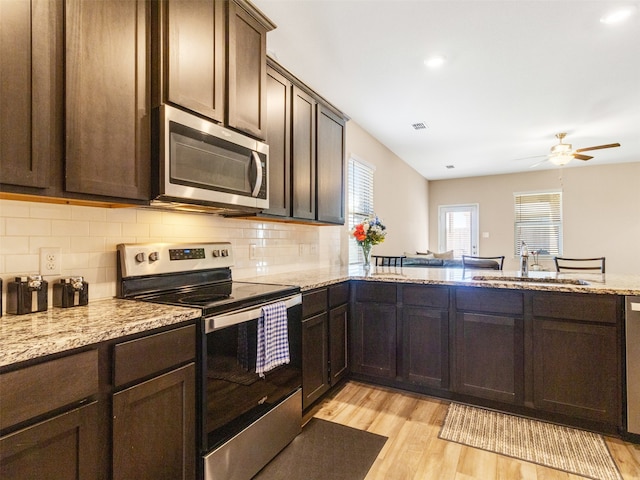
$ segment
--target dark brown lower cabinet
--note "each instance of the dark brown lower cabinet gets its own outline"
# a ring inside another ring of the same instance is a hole
[[[539,293],[533,297],[534,325],[533,329],[534,381],[534,403],[536,409],[617,425],[621,423],[621,341],[619,337],[621,317],[620,297],[612,295],[564,295]]]
[[[423,285],[408,285],[398,286],[402,303],[402,317],[401,321],[402,339],[402,358],[401,363],[402,381],[410,384],[446,390],[449,386],[449,306],[450,296],[448,287]]]
[[[191,363],[175,370],[119,392],[113,395],[113,480],[141,479],[145,478],[157,480],[194,480],[195,473],[195,364]]]
[[[302,344],[303,358],[302,379],[303,401],[303,410],[308,407],[349,373],[349,361],[347,344],[348,338],[349,304],[349,282],[343,282],[338,284],[305,292],[303,296]]]
[[[333,386],[344,377],[348,372],[349,367],[347,341],[348,337],[347,333],[348,329],[348,313],[349,311],[348,304],[344,304],[329,310],[329,341],[330,349],[329,353],[330,365],[330,382]]]
[[[0,438],[0,477],[4,480],[45,479],[68,480],[93,480],[99,477],[97,469],[98,463],[97,421],[98,411],[97,403],[95,402],[54,417]]]
[[[402,377],[404,381],[414,384],[441,389],[448,387],[449,380],[448,343],[448,311],[425,307],[409,306],[404,308],[402,320],[403,334],[403,348]]]
[[[524,399],[524,300],[522,292],[498,289],[462,288],[455,290],[455,351],[454,391],[481,398],[513,404],[522,404]]]
[[[327,345],[328,347],[327,334],[328,330],[327,326],[328,316],[326,312],[324,312],[302,321],[303,365],[303,380],[302,384],[303,392],[303,408],[306,408],[326,392],[330,387],[329,383],[328,356]]]
[[[397,346],[397,326],[396,285],[378,282],[356,282],[352,288],[355,288],[352,318],[351,322],[350,343],[352,355],[351,370],[356,373],[387,379],[395,379],[397,372],[396,366]]]
[[[462,393],[482,398],[514,404],[522,404],[524,388],[523,334],[522,319],[511,317],[472,313],[458,313],[456,320],[456,391]]]

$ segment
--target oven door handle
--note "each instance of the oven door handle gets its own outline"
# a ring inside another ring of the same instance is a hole
[[[276,302],[271,302],[235,311],[231,313],[213,316],[206,319],[205,332],[207,334],[215,330],[227,327],[259,318],[261,314],[262,307],[273,303],[284,302],[287,309],[302,303],[302,294],[296,294],[296,295],[279,300]]]

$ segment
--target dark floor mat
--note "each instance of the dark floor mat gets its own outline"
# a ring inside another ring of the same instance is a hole
[[[386,441],[386,437],[313,417],[304,427],[301,433],[276,457],[266,467],[262,469],[254,479],[265,480],[363,480]]]

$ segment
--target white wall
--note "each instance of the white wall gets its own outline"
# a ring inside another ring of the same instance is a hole
[[[406,251],[415,251],[425,249],[428,243],[429,224],[428,219],[429,213],[427,204],[429,187],[426,179],[353,121],[349,121],[347,125],[346,138],[346,157],[353,155],[375,166],[374,183],[374,208],[376,213],[383,221],[387,229],[387,236],[383,243],[373,247],[372,254],[398,255]],[[343,252],[345,252],[348,239],[348,232],[345,227],[346,234],[343,240]]]
[[[640,162],[631,163],[601,166],[586,166],[521,173],[436,181],[429,182],[430,240],[431,250],[437,250],[438,240],[438,224],[437,211],[439,205],[474,203],[480,204],[479,219],[479,231],[489,233],[489,238],[480,238],[480,256],[505,255],[505,270],[517,270],[518,259],[514,258],[514,219],[513,192],[520,192],[561,189],[563,193],[563,255],[573,257],[587,257],[606,256],[608,273],[639,274],[640,267]],[[542,262],[548,269],[553,269],[551,261]]]

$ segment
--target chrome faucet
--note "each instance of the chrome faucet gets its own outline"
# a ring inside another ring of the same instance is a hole
[[[528,276],[529,268],[529,255],[528,248],[524,240],[522,243],[520,257],[520,268],[522,276]]]

